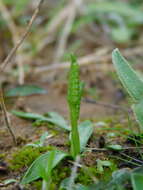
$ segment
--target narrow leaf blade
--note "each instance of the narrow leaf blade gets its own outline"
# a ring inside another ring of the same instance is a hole
[[[8,97],[21,96],[27,96],[35,94],[46,94],[47,92],[46,90],[36,85],[20,85],[22,86],[18,86],[14,88],[9,89],[6,93],[7,98]]]
[[[83,152],[87,144],[87,143],[93,132],[93,125],[91,121],[85,120],[87,121],[82,122],[78,127],[79,132],[80,144],[80,152]]]
[[[64,118],[62,116],[55,112],[48,112],[48,114],[46,114],[46,116],[41,115],[36,113],[26,112],[19,111],[13,110],[12,109],[12,114],[16,115],[17,116],[25,119],[34,120],[42,122],[50,123],[59,127],[67,131],[70,131],[71,130]]]
[[[18,111],[14,110],[12,110],[12,114],[13,114],[19,117],[26,119],[36,120],[40,120],[44,119],[44,116],[43,116],[39,114],[27,112]]]
[[[66,129],[64,130],[70,131],[71,130],[64,118],[59,114],[55,112],[48,112],[49,119],[51,122],[52,123],[60,127],[61,128]]]

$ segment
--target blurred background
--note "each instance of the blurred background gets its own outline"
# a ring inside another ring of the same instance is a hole
[[[58,109],[59,102],[53,107],[51,98],[55,96],[54,103],[58,97],[64,95],[62,99],[65,99],[67,83],[67,74],[69,66],[69,57],[70,53],[75,53],[78,58],[78,61],[81,67],[81,77],[86,83],[84,95],[93,98],[93,99],[115,104],[121,103],[126,96],[119,83],[113,68],[111,60],[111,53],[114,48],[119,48],[123,54],[138,71],[140,75],[142,70],[143,48],[143,2],[140,0],[68,0],[45,0],[42,5],[39,13],[34,22],[30,32],[26,40],[24,41],[14,57],[7,66],[4,72],[0,74],[0,79],[3,83],[5,89],[16,87],[19,85],[33,84],[37,84],[47,90],[49,94],[45,96],[45,101],[39,105],[37,100],[39,96],[30,98],[28,106],[32,105],[29,109],[39,111],[39,106],[42,113],[48,109]],[[37,6],[38,1],[32,0],[0,0],[0,60],[1,64],[23,34],[32,15]],[[88,105],[87,112],[82,114],[85,115],[95,114],[95,110]],[[59,106],[59,109],[66,109],[63,107]],[[50,98],[49,103],[47,98]],[[99,107],[98,110],[100,116]]]

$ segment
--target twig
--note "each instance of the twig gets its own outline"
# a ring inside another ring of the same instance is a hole
[[[98,101],[86,98],[83,100],[83,101],[87,103],[94,104],[105,107],[106,108],[108,108],[116,110],[120,110],[125,111],[131,113],[132,111],[133,110],[117,105],[113,104],[109,104],[101,102],[98,102]]]
[[[82,165],[79,163],[71,161],[68,162],[71,163],[78,168],[83,168],[84,171],[85,169],[85,171],[93,181],[95,183],[99,182],[98,181],[98,180],[95,176],[94,177],[90,171],[89,173],[89,170],[87,166],[83,165]]]
[[[76,4],[74,3],[72,3],[70,7],[71,7],[69,11],[67,19],[61,35],[60,36],[57,47],[56,48],[57,50],[55,56],[54,62],[56,62],[60,61],[60,60],[62,57],[65,51],[67,43],[67,41],[69,37],[73,23],[76,16]]]
[[[71,190],[73,189],[75,178],[76,180],[77,174],[77,170],[79,166],[78,165],[80,161],[80,156],[77,156],[73,166],[70,178],[69,183],[68,189]]]
[[[47,33],[48,35],[54,33],[60,25],[64,22],[68,15],[70,8],[71,10],[70,6],[71,4],[66,5],[68,6],[64,6],[64,7],[55,17],[55,19],[54,17],[49,25]]]
[[[36,18],[40,10],[40,8],[44,0],[40,0],[37,7],[34,12],[31,18],[25,31],[21,38],[16,44],[12,50],[10,52],[6,58],[3,62],[0,68],[0,71],[3,72],[8,63],[9,63],[15,54],[18,49],[22,44],[24,40],[25,40],[29,33],[34,21],[35,21]]]
[[[5,19],[9,29],[12,35],[13,43],[15,47],[17,42],[18,40],[19,42],[20,37],[19,33],[18,28],[15,24],[10,13],[7,8],[3,2],[3,0],[0,0],[0,7],[1,13],[4,19]],[[23,62],[21,52],[23,51],[18,51],[16,57],[16,62],[18,66],[19,74],[19,84],[22,84],[20,85],[24,84],[24,73]]]
[[[115,158],[122,161],[129,163],[135,166],[138,166],[139,167],[143,165],[139,164],[138,164],[134,162],[127,160],[117,156],[111,155],[110,156],[111,158]]]
[[[103,148],[88,148],[85,150],[93,151],[91,150],[96,151],[108,151],[113,149]],[[136,147],[124,147],[120,150],[126,150],[135,149],[139,149]],[[143,147],[140,147],[138,148],[143,149]]]
[[[4,101],[3,93],[1,84],[0,86],[0,102],[4,117],[6,126],[9,132],[10,133],[13,140],[13,142],[16,146],[17,145],[16,138],[12,129],[10,122],[10,118],[8,116],[6,108]]]
[[[52,20],[49,24],[48,29],[46,32],[46,38],[43,39],[41,43],[39,43],[38,48],[37,46],[38,52],[43,50],[45,47],[46,46],[50,43],[54,41],[55,38],[54,37],[55,34],[57,33],[59,26],[63,24],[68,16],[69,12],[71,8],[70,5],[72,4],[69,4],[63,8]]]
[[[96,63],[102,61],[108,60],[110,56],[108,55],[109,49],[105,48],[103,48],[98,50],[96,51],[98,52],[90,54],[82,57],[78,59],[78,62],[80,66],[89,65],[87,64]],[[35,73],[39,73],[44,72],[53,71],[63,69],[68,69],[70,66],[70,62],[65,62],[63,63],[56,63],[49,66],[38,67],[35,69]],[[104,68],[106,71],[106,68],[110,69],[109,68],[113,70],[113,67],[112,66],[108,64],[108,67],[107,64],[95,64],[95,68],[98,70],[102,68]]]
[[[120,155],[124,156],[137,162],[142,164],[143,166],[143,161],[139,160],[128,155],[123,153],[120,153]]]
[[[94,64],[94,68],[98,71],[103,71],[105,72],[110,71],[114,71],[112,64],[108,64],[109,61],[111,61],[111,56],[110,56],[112,49],[108,47],[104,47],[106,48],[100,48],[95,52],[97,53],[91,53],[93,54],[86,55],[78,59],[78,62],[80,66],[88,66],[90,64]],[[66,62],[62,63],[56,63],[48,66],[38,67],[35,69],[35,73],[39,73],[52,71],[59,70],[68,69],[70,66],[70,62]],[[123,55],[129,57],[127,56],[138,55],[142,55],[142,52],[143,46],[139,46],[141,47],[130,48],[125,50],[123,50]]]

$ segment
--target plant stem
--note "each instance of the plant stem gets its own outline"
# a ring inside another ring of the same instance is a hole
[[[74,118],[74,110],[73,112],[74,107],[71,112],[71,123],[72,127],[71,136],[71,152],[74,158],[76,158],[76,157],[80,152],[80,142],[78,128],[78,120]]]
[[[71,55],[71,66],[69,74],[68,92],[68,96],[67,97],[70,111],[71,129],[71,153],[74,159],[75,159],[78,154],[80,154],[80,142],[78,128],[78,123],[80,108],[81,97],[82,91],[83,83],[80,82],[79,75],[79,66],[74,55]]]
[[[0,86],[0,103],[3,113],[6,126],[13,140],[14,145],[18,145],[17,144],[16,138],[11,126],[9,117],[8,116],[7,111],[4,100],[3,93],[1,85]]]
[[[53,181],[49,178],[47,181],[43,179],[42,184],[42,190],[50,190],[51,181]]]

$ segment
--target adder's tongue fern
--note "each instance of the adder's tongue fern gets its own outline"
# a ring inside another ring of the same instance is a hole
[[[70,112],[71,128],[71,153],[74,158],[80,153],[80,142],[78,128],[78,121],[79,117],[80,105],[82,90],[82,86],[83,86],[81,82],[80,83],[79,74],[79,66],[77,62],[76,57],[73,55],[71,55],[71,65],[69,73],[68,93],[68,96],[67,96]]]

